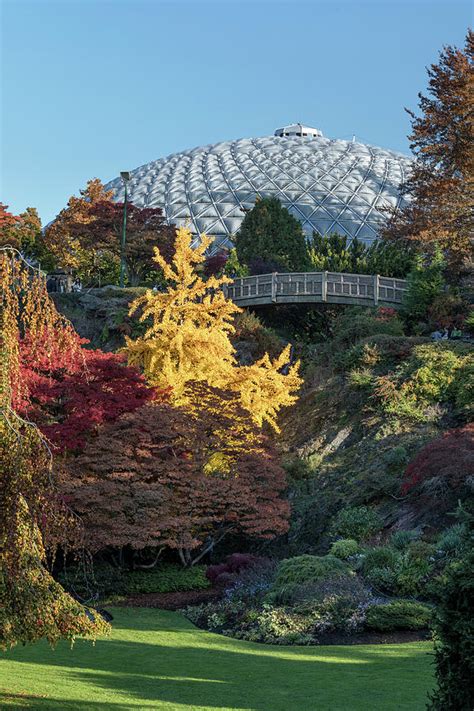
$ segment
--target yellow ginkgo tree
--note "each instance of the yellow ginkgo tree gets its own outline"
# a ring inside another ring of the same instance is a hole
[[[133,302],[130,313],[140,312],[140,321],[151,323],[142,337],[135,339],[127,338],[125,349],[130,364],[142,368],[150,384],[161,389],[170,388],[172,402],[181,405],[189,403],[188,382],[203,381],[210,385],[237,393],[243,406],[260,427],[265,421],[278,430],[276,418],[281,407],[294,404],[301,381],[298,362],[290,365],[290,345],[273,362],[267,354],[251,366],[239,366],[230,337],[234,332],[233,318],[242,310],[227,298],[222,288],[230,280],[226,277],[211,277],[204,282],[197,269],[204,262],[206,251],[212,239],[204,235],[199,246],[193,249],[191,232],[184,227],[177,230],[173,261],[169,265],[156,247],[154,260],[162,270],[168,285],[167,292],[148,291]]]

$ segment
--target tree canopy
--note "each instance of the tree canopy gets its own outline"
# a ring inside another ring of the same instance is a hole
[[[69,461],[63,480],[63,493],[85,523],[87,545],[92,551],[128,546],[135,550],[166,547],[177,550],[184,565],[197,560],[226,534],[239,532],[259,538],[271,538],[286,531],[289,505],[281,496],[285,486],[285,473],[277,463],[272,448],[246,415],[232,393],[224,392],[202,383],[189,384],[193,392],[193,402],[200,403],[198,408],[174,408],[164,400],[150,403],[100,428],[98,436],[91,438],[80,455]]]
[[[267,271],[305,271],[309,264],[306,240],[300,222],[284,208],[276,197],[269,198],[258,198],[253,208],[246,213],[235,239],[235,246],[240,262],[246,264],[255,273],[262,270],[262,263],[268,263]],[[258,262],[258,270],[252,269],[252,262]]]
[[[290,360],[290,346],[284,349],[278,358],[271,360],[267,354],[254,364],[239,367],[230,337],[234,332],[233,317],[241,311],[225,295],[221,287],[230,281],[227,277],[212,276],[205,282],[195,269],[205,261],[205,253],[211,239],[203,235],[201,245],[195,249],[191,246],[192,235],[188,229],[177,229],[174,257],[169,265],[158,249],[155,249],[155,261],[162,270],[169,286],[167,291],[162,293],[149,290],[132,304],[131,313],[141,309],[140,319],[147,327],[144,335],[134,340],[126,336],[126,351],[130,364],[142,368],[148,381],[160,389],[170,388],[172,401],[179,405],[185,403],[190,399],[185,386],[192,381],[203,381],[212,386],[235,392],[243,406],[260,427],[265,420],[277,429],[276,417],[280,408],[295,403],[297,391],[301,383],[298,373],[299,363],[292,364],[283,372]]]
[[[1,371],[0,404],[0,457],[2,464],[0,483],[0,498],[2,502],[2,514],[0,518],[0,647],[5,648],[20,642],[32,642],[45,637],[53,644],[60,638],[73,639],[77,635],[94,637],[108,630],[108,626],[98,614],[87,610],[66,593],[46,568],[47,547],[52,554],[58,542],[66,546],[70,537],[77,535],[75,520],[59,495],[56,473],[48,444],[34,424],[20,417],[16,409],[27,393],[21,361],[20,341],[26,336],[34,349],[40,344],[43,349],[49,344],[66,349],[74,346],[71,327],[56,311],[47,293],[42,275],[28,268],[12,249],[0,252],[0,359]]]
[[[472,233],[473,229],[472,206],[474,199],[474,134],[472,116],[474,98],[472,89],[474,48],[474,33],[469,29],[464,50],[449,46],[442,50],[438,64],[432,64],[428,71],[428,96],[419,93],[421,115],[408,111],[412,119],[411,148],[415,156],[415,163],[410,176],[402,187],[402,193],[412,199],[402,211],[393,212],[384,233],[387,238],[414,242],[422,251],[432,251],[437,243],[444,251],[448,262],[452,270],[459,271],[472,256]]]

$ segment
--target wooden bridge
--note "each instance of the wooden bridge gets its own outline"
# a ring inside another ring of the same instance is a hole
[[[366,306],[386,305],[395,307],[401,305],[408,284],[405,280],[381,276],[326,272],[309,272],[305,273],[274,273],[238,278],[224,288],[227,296],[241,307],[274,304],[303,303],[317,303],[348,304]]]

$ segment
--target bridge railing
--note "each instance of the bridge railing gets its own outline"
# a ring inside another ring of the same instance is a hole
[[[367,275],[329,272],[309,272],[305,273],[272,273],[234,279],[233,283],[226,286],[226,292],[229,298],[241,306],[277,303],[307,303],[316,302],[339,303],[350,303],[366,305],[390,304],[394,305],[401,304],[407,287],[405,280],[375,275]]]

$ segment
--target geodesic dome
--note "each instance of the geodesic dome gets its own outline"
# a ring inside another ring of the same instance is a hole
[[[257,197],[277,197],[288,210],[301,221],[305,232],[310,233],[313,229],[322,235],[334,232],[367,242],[374,240],[385,217],[382,207],[400,205],[399,186],[405,180],[412,161],[402,154],[357,142],[325,138],[319,130],[299,124],[293,124],[276,130],[277,135],[260,138],[247,138],[194,148],[156,160],[132,171],[128,189],[129,199],[136,206],[161,207],[169,224],[188,225],[198,240],[200,234],[206,233],[215,237],[212,252],[232,246],[232,236],[237,232],[244,217],[244,210],[252,208]],[[107,184],[106,188],[114,191],[114,200],[121,201],[125,198],[122,180],[118,178]]]

